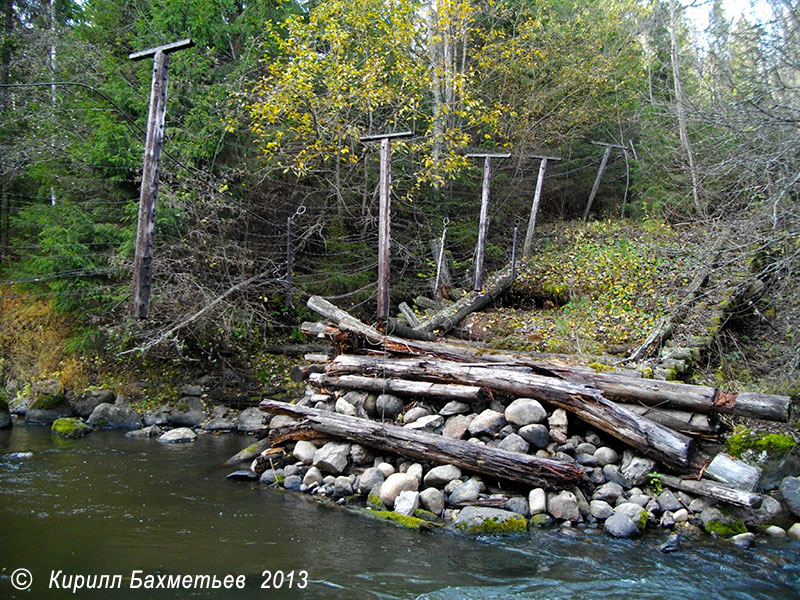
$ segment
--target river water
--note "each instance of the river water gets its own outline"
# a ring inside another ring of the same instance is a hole
[[[311,501],[303,496],[225,480],[228,469],[217,466],[245,445],[248,439],[234,435],[204,435],[190,445],[165,445],[154,441],[127,439],[120,432],[96,432],[81,440],[67,441],[52,437],[48,427],[26,427],[18,424],[10,431],[0,431],[0,598],[48,599],[53,598],[418,598],[435,600],[522,598],[540,599],[671,598],[800,599],[800,542],[763,543],[747,552],[719,543],[684,544],[683,551],[665,556],[656,549],[665,536],[655,534],[636,541],[619,541],[585,532],[535,531],[523,536],[470,539],[442,532],[429,534],[410,531]],[[152,584],[162,575],[242,575],[243,590],[130,589],[150,575]],[[122,574],[121,586],[113,591],[49,589],[53,572],[60,587],[76,575]],[[29,570],[33,583],[27,591],[16,591],[11,583],[26,583],[11,576],[20,567]],[[282,578],[281,589],[261,589],[265,583],[275,584]],[[17,452],[32,452],[32,457],[8,456]],[[294,570],[292,588],[287,581]]]

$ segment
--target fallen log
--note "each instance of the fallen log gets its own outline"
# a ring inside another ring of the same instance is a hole
[[[398,426],[265,399],[260,405],[261,409],[273,414],[283,414],[295,417],[305,417],[304,424],[320,432],[367,446],[383,452],[391,452],[415,459],[452,464],[468,470],[537,487],[553,487],[564,486],[581,480],[584,471],[574,465],[553,459],[549,459],[513,452],[404,428]]]
[[[705,480],[682,479],[678,477],[667,475],[660,475],[661,483],[671,488],[719,500],[731,504],[752,508],[758,508],[762,501],[762,496],[721,484]]]
[[[333,376],[325,374],[312,374],[309,379],[312,384],[318,387],[361,390],[379,393],[388,393],[442,399],[446,401],[455,400],[468,403],[491,399],[491,394],[481,387],[455,384],[444,384],[400,379],[380,378],[355,375],[349,375]]]
[[[683,433],[694,435],[711,435],[716,432],[716,427],[708,415],[683,411],[630,404],[620,404],[625,408],[636,414],[647,418],[662,425]]]
[[[382,376],[446,383],[476,384],[491,391],[516,397],[529,397],[547,402],[574,413],[577,417],[661,462],[680,469],[689,467],[693,445],[690,438],[633,413],[608,400],[597,390],[587,386],[533,373],[527,368],[504,368],[494,365],[472,365],[434,359],[395,359],[341,355],[325,370],[328,375],[362,374],[369,373]]]
[[[468,315],[485,307],[513,284],[514,273],[513,266],[509,265],[503,269],[492,274],[485,282],[483,289],[471,291],[452,304],[440,310],[421,323],[416,329],[426,333],[438,332],[443,333],[456,326]]]

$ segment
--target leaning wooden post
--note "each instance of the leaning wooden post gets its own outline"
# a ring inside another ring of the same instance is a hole
[[[535,191],[534,197],[529,218],[523,250],[523,258],[528,259],[531,253],[533,236],[536,222],[537,215],[540,203],[544,177],[546,168],[549,160],[561,160],[559,157],[528,155],[533,158],[540,158],[540,163]]]
[[[602,158],[588,201],[583,214],[583,221],[586,222],[601,180],[602,176],[607,164],[610,153],[612,148],[626,150],[625,146],[600,142],[591,141],[592,144],[605,147],[605,151]]]
[[[159,160],[163,143],[168,77],[169,54],[195,45],[189,38],[174,43],[148,49],[130,54],[129,59],[140,60],[151,57],[154,59],[144,155],[137,229],[136,248],[134,257],[132,294],[130,310],[133,317],[146,319],[149,309],[152,274],[152,264],[158,189]]]
[[[380,134],[360,137],[360,141],[364,142],[380,140],[381,144],[380,155],[379,213],[378,268],[377,315],[378,320],[387,321],[389,314],[389,284],[390,262],[390,203],[391,181],[391,139],[409,137],[414,134],[410,131],[404,132]]]
[[[511,154],[467,154],[466,157],[480,157],[484,158],[484,164],[482,190],[480,216],[478,238],[475,261],[474,290],[480,292],[483,282],[483,273],[485,253],[485,247],[488,228],[488,207],[489,203],[492,165],[492,158],[508,158]]]

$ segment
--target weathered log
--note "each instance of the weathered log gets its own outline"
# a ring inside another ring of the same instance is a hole
[[[579,418],[665,464],[679,468],[687,468],[690,464],[693,441],[685,436],[637,415],[604,398],[599,391],[587,386],[537,374],[526,368],[505,368],[494,365],[472,365],[434,359],[391,359],[341,355],[326,370],[329,375],[373,373],[380,376],[448,383],[476,384],[498,393],[519,397],[531,397],[556,405],[575,414]]]
[[[304,424],[318,431],[367,446],[383,452],[394,453],[416,459],[452,464],[468,470],[538,487],[564,486],[582,479],[583,471],[574,465],[553,459],[540,458],[532,455],[517,453],[409,429],[398,426],[265,399],[260,407],[267,412],[305,418]]]
[[[762,496],[718,483],[705,480],[682,479],[678,477],[667,475],[660,475],[661,483],[671,488],[719,500],[731,504],[753,508],[758,508],[762,501]]]
[[[436,335],[414,329],[394,319],[388,319],[388,321],[386,329],[388,334],[393,334],[408,339],[426,341],[432,341],[436,339]]]
[[[401,313],[406,320],[409,326],[413,328],[419,325],[420,323],[418,316],[414,312],[408,305],[406,302],[401,302],[398,306]]]
[[[636,414],[647,418],[655,422],[680,432],[695,435],[710,435],[714,433],[716,429],[715,425],[708,415],[697,413],[630,404],[620,404],[625,408]]]
[[[263,352],[267,354],[275,354],[302,355],[311,352],[323,352],[328,349],[326,346],[318,344],[284,344],[282,345],[276,345],[268,346],[263,349]]]
[[[313,364],[311,365],[295,366],[291,368],[289,375],[292,382],[296,383],[300,383],[308,379],[309,376],[313,373],[322,373],[327,365],[321,364]]]
[[[472,290],[454,303],[429,317],[416,329],[428,333],[436,331],[443,333],[454,327],[470,314],[485,307],[513,284],[513,271],[512,264],[508,266],[488,277],[481,290]]]
[[[486,390],[477,386],[432,383],[428,382],[398,379],[380,378],[356,375],[348,375],[334,376],[323,374],[314,374],[309,377],[312,384],[319,387],[342,389],[353,389],[381,393],[388,393],[442,399],[446,401],[455,400],[468,403],[491,399],[491,394]]]
[[[419,307],[423,309],[434,310],[441,310],[446,307],[449,303],[447,302],[431,299],[424,296],[417,296],[415,299],[415,304]]]
[[[758,468],[736,459],[724,453],[721,453],[716,455],[705,470],[704,475],[726,485],[749,492],[754,490],[761,476],[762,470]]]

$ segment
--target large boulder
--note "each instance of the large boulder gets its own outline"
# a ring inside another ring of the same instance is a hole
[[[792,514],[800,518],[800,477],[785,477],[781,482],[779,488],[779,492]]]
[[[102,429],[138,429],[142,427],[142,419],[138,412],[129,407],[106,403],[97,406],[92,412],[87,421],[92,426]]]
[[[66,397],[62,394],[54,393],[56,394],[43,394],[31,403],[26,414],[25,419],[25,424],[51,424],[56,420],[63,417],[69,417],[73,416],[73,412]]]
[[[511,511],[495,508],[472,506],[467,506],[459,512],[456,517],[447,527],[452,530],[472,535],[488,535],[525,533],[527,529],[527,520],[519,514]]]
[[[648,482],[648,475],[656,470],[656,464],[654,460],[635,455],[632,451],[626,450],[623,454],[623,458],[620,470],[621,475],[628,481],[631,486],[639,486]]]
[[[193,430],[187,427],[181,427],[168,431],[158,438],[158,441],[162,443],[183,443],[194,442],[198,436]]]
[[[518,398],[509,404],[506,408],[504,412],[505,419],[510,423],[516,426],[521,427],[532,424],[541,423],[548,416],[545,410],[537,400],[529,398]]]
[[[202,398],[195,396],[186,396],[181,398],[172,410],[170,414],[169,421],[170,425],[182,427],[195,427],[206,421],[206,415],[205,408]]]
[[[115,394],[109,390],[87,390],[74,398],[70,403],[74,414],[84,419],[89,417],[97,406],[104,403],[113,404],[115,400]]]
[[[264,429],[264,421],[265,413],[257,407],[251,407],[241,411],[239,415],[237,430],[243,433],[252,433],[260,431]]]
[[[51,430],[54,435],[69,439],[76,439],[84,436],[93,430],[92,428],[83,421],[77,418],[71,417],[63,417],[54,421]]]
[[[551,494],[548,498],[547,503],[548,511],[554,518],[576,522],[582,521],[577,498],[573,492],[565,490],[555,494]]]

